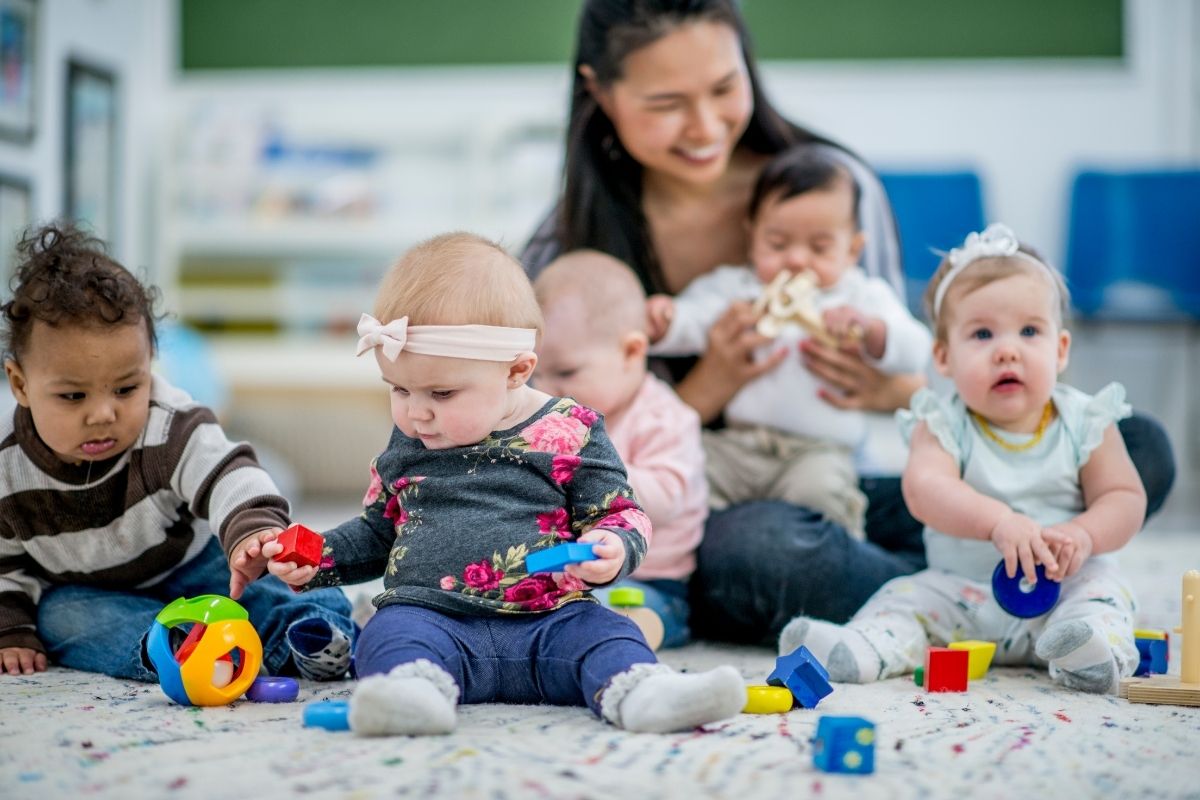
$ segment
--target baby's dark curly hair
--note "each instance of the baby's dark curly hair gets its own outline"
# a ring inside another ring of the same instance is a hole
[[[6,325],[4,343],[6,352],[17,358],[27,349],[34,324],[38,320],[55,327],[70,325],[89,327],[104,327],[131,324],[144,319],[153,352],[157,344],[154,308],[159,296],[157,288],[145,286],[125,268],[106,254],[104,243],[69,222],[59,222],[26,231],[17,247],[17,267],[10,284],[12,299],[0,306]]]

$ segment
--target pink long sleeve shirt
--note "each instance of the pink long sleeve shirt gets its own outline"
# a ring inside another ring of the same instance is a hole
[[[701,539],[708,510],[704,455],[701,443],[701,424],[697,413],[682,401],[665,382],[649,373],[633,400],[624,410],[608,417],[605,421],[610,439],[626,465],[629,483],[653,526],[654,535],[643,562],[631,577],[638,579],[663,579],[686,580],[696,568],[695,551]]]

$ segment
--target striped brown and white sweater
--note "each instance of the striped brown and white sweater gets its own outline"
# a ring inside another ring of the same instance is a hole
[[[289,525],[289,508],[267,473],[258,464],[249,444],[230,442],[210,410],[155,375],[152,382],[149,417],[143,433],[131,448],[110,460],[74,465],[61,462],[37,435],[28,408],[18,407],[10,419],[0,421],[0,647],[44,648],[36,634],[36,607],[43,590],[53,585],[78,584],[114,589],[137,589],[158,583],[200,553],[215,530],[227,555],[242,538],[258,530]]]

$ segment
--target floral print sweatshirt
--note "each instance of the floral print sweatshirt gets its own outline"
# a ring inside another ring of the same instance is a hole
[[[624,543],[627,559],[616,579],[629,575],[643,561],[652,529],[628,485],[625,469],[596,412],[570,399],[553,398],[531,417],[508,430],[494,432],[476,445],[432,451],[395,428],[386,451],[374,460],[362,514],[326,533],[321,568],[306,589],[359,582],[383,576],[385,591],[375,598],[375,605],[410,604],[456,614],[484,615],[544,612],[578,600],[592,601],[590,586],[565,573],[527,574],[523,560],[533,551],[576,540],[582,534],[596,527],[615,531]]]

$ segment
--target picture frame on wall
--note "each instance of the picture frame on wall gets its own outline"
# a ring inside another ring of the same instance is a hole
[[[0,174],[0,281],[6,288],[12,275],[15,245],[33,220],[33,211],[31,185],[27,180],[7,175]]]
[[[27,142],[33,139],[35,121],[35,53],[37,10],[36,0],[0,0],[0,138],[20,142]]]
[[[84,223],[113,250],[116,229],[118,164],[118,87],[115,73],[107,69],[73,60],[67,63],[65,100],[64,197],[63,208],[67,217]]]

